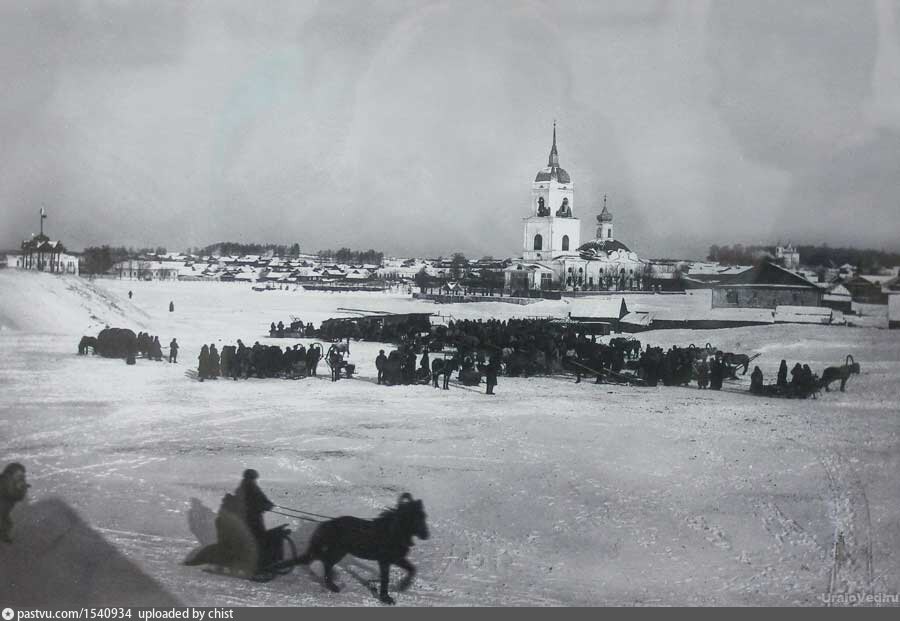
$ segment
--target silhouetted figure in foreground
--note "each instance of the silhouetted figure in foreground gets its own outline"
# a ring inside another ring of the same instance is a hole
[[[16,503],[24,500],[29,486],[26,481],[24,465],[14,462],[7,465],[0,476],[0,542],[12,543],[11,533],[13,524],[10,515]]]

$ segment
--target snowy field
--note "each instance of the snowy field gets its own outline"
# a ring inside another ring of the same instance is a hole
[[[267,325],[294,315],[317,324],[344,308],[445,313],[458,318],[566,314],[566,301],[520,306],[495,303],[437,306],[398,294],[336,294],[295,291],[252,292],[248,285],[65,279],[3,270],[0,278],[0,461],[22,461],[29,470],[32,503],[60,497],[121,552],[185,605],[378,605],[365,583],[378,575],[375,564],[347,559],[338,567],[343,593],[332,594],[305,568],[264,585],[216,575],[179,564],[196,544],[197,521],[188,522],[193,499],[214,512],[248,466],[261,471],[260,485],[276,503],[329,515],[372,516],[406,490],[425,500],[432,536],[410,552],[420,574],[410,591],[396,595],[399,605],[822,605],[827,593],[897,593],[900,589],[900,330],[782,325],[709,331],[661,331],[639,334],[639,340],[663,346],[712,343],[723,349],[761,354],[757,362],[770,382],[781,360],[808,362],[817,373],[851,353],[863,368],[844,393],[834,392],[806,401],[750,397],[747,377],[717,393],[683,388],[574,384],[570,377],[501,379],[495,397],[457,385],[448,392],[426,386],[382,387],[374,383],[377,342],[350,345],[359,378],[332,383],[325,377],[302,380],[193,381],[189,376],[202,343],[268,342]],[[78,357],[75,349],[81,334],[94,334],[106,324],[157,333],[165,346],[174,335],[182,346],[179,364]],[[708,309],[708,291],[688,296],[628,296],[629,310]],[[300,523],[294,536],[302,548],[311,526]],[[28,521],[28,507],[16,507],[17,526]],[[270,526],[287,520],[269,515]]]

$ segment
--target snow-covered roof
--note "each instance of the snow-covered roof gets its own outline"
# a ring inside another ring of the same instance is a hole
[[[573,317],[586,317],[621,318],[629,313],[623,297],[619,297],[597,296],[597,297],[574,299],[569,302],[569,314]]]
[[[792,306],[777,306],[775,310],[774,319],[776,323],[798,323],[821,324],[825,325],[831,324],[834,312],[830,308],[824,307]]]
[[[513,272],[526,270],[533,271],[553,273],[553,269],[537,263],[530,263],[518,262],[520,263],[515,263],[504,269],[504,272]]]
[[[833,286],[829,289],[824,299],[834,299],[845,298],[849,299],[852,297],[850,291],[845,288],[839,281]]]
[[[653,318],[650,312],[639,311],[637,312],[631,312],[621,318],[621,322],[641,326],[649,326],[651,323]]]

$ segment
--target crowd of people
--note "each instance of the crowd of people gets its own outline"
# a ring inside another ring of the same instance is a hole
[[[287,379],[298,379],[309,376],[316,376],[318,364],[322,357],[321,347],[316,343],[306,347],[301,344],[283,348],[276,345],[262,345],[258,341],[248,348],[239,338],[237,344],[223,346],[220,353],[215,344],[203,345],[198,358],[198,378],[202,381],[209,379],[214,380],[219,378],[246,379],[250,377],[265,378],[279,377]]]
[[[144,332],[138,332],[137,337],[137,353],[141,356],[150,360],[159,361],[163,360],[162,346],[158,337]],[[168,360],[171,364],[177,362],[178,343],[174,337],[169,345],[169,353]]]
[[[445,390],[454,372],[462,385],[475,386],[486,380],[488,394],[492,394],[499,375],[512,377],[572,373],[577,384],[589,376],[599,383],[606,381],[654,386],[686,386],[696,382],[698,389],[721,390],[726,379],[736,379],[740,367],[746,374],[751,358],[746,355],[720,351],[708,344],[704,347],[642,347],[634,338],[614,337],[604,344],[585,332],[585,326],[548,319],[470,320],[451,320],[445,325],[423,325],[417,315],[406,322],[327,320],[322,324],[334,340],[340,338],[385,339],[385,326],[390,325],[390,336],[399,346],[388,353],[381,349],[375,361],[377,383],[387,385],[432,384],[438,388],[442,377]],[[255,344],[249,349],[239,340],[237,346],[225,346],[221,354],[212,345],[201,350],[199,374],[201,380],[219,377],[277,377],[296,378],[315,374],[315,364],[324,356],[318,343],[307,348],[300,344],[285,348]],[[776,385],[764,386],[761,370],[756,366],[751,376],[751,392],[778,396],[803,397],[814,394],[817,380],[808,365],[795,364],[788,383],[787,361],[782,361]],[[323,331],[296,319],[287,330],[282,322],[270,325],[270,335],[303,333],[322,338]],[[332,380],[339,379],[345,352],[329,350],[327,361],[332,368]]]
[[[272,322],[269,327],[269,336],[273,338],[314,338],[328,342],[342,341],[349,339],[373,342],[398,343],[410,335],[429,331],[431,325],[427,314],[401,315],[381,315],[347,318],[334,318],[323,321],[318,329],[311,324],[295,318],[287,325],[282,321]]]

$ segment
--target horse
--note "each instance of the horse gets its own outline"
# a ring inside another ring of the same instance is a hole
[[[731,376],[736,379],[736,372],[737,368],[743,366],[742,375],[746,375],[751,360],[749,356],[745,354],[736,354],[728,352],[723,354],[722,361],[730,367]]]
[[[860,365],[854,361],[852,355],[848,355],[845,359],[845,364],[839,367],[828,367],[823,371],[822,376],[819,382],[819,387],[824,387],[826,392],[830,392],[829,385],[833,382],[839,379],[841,381],[840,388],[841,393],[845,391],[845,386],[851,375],[860,373]]]
[[[78,347],[78,355],[87,355],[89,347],[93,353],[96,353],[97,341],[97,337],[83,336],[80,341]]]
[[[286,560],[275,567],[281,568],[297,565],[308,565],[317,560],[323,563],[325,586],[333,592],[339,592],[339,588],[334,582],[334,565],[347,555],[379,562],[380,584],[379,598],[381,602],[392,605],[396,602],[388,593],[389,574],[391,565],[397,565],[408,573],[399,586],[399,591],[406,591],[414,578],[417,569],[406,558],[413,544],[413,536],[426,541],[429,537],[423,500],[415,500],[411,494],[403,493],[399,498],[397,507],[385,510],[377,518],[370,520],[349,516],[343,516],[323,522],[314,531],[305,552],[293,560]]]
[[[448,358],[435,358],[431,364],[432,378],[433,386],[438,389],[438,378],[443,375],[443,389],[449,390],[449,381],[453,372],[457,370],[459,365],[457,357],[455,356]]]

